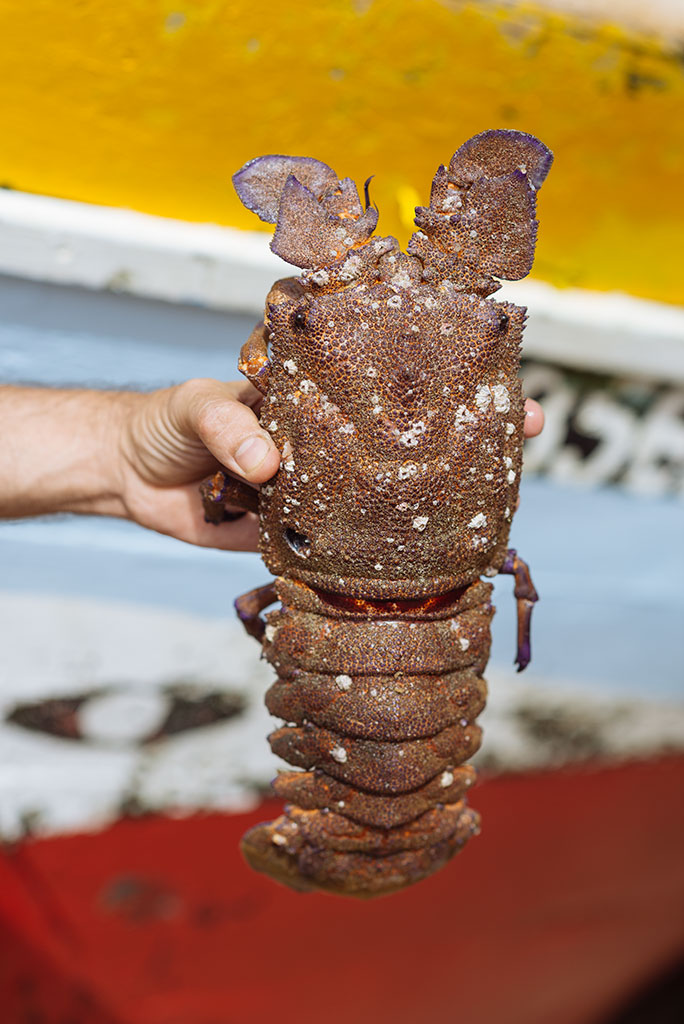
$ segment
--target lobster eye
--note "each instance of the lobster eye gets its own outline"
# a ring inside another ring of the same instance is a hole
[[[498,322],[498,326],[501,331],[506,330],[508,326],[509,322],[509,316],[503,312],[499,318]]]
[[[292,321],[294,326],[300,329],[304,328],[306,325],[306,314],[303,309],[299,309],[293,314]]]
[[[286,528],[284,532],[284,537],[286,542],[293,552],[300,557],[305,558],[309,556],[311,549],[311,542],[306,536],[290,528]]]

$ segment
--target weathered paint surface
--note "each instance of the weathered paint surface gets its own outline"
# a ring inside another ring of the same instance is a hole
[[[684,230],[684,194],[679,185],[684,167],[684,77],[680,59],[663,42],[610,25],[584,22],[528,5],[502,8],[489,4],[407,0],[300,2],[295,18],[288,6],[205,0],[165,0],[156,4],[91,0],[66,5],[44,0],[27,5],[1,0],[4,101],[0,108],[1,182],[7,186],[193,220],[247,226],[248,217],[229,187],[230,172],[261,152],[310,152],[360,181],[374,171],[374,196],[382,211],[383,227],[406,241],[417,193],[423,193],[436,161],[447,160],[456,141],[487,127],[518,127],[542,137],[556,153],[556,169],[544,195],[544,230],[534,271],[554,283],[626,291],[667,301],[684,301],[679,261],[673,258],[674,238]]]
[[[603,1019],[675,959],[684,941],[683,917],[675,911],[684,897],[681,815],[671,813],[681,795],[684,761],[681,757],[615,767],[503,777],[482,783],[477,794],[487,823],[476,849],[465,849],[455,872],[445,872],[389,900],[360,905],[315,894],[303,898],[248,871],[235,843],[244,828],[277,809],[271,801],[250,815],[200,815],[181,821],[150,816],[123,820],[103,832],[22,844],[0,856],[0,985],[4,1024],[93,1024],[231,1024],[238,1021],[291,1024],[320,1019],[329,1024],[466,1020],[469,1024],[580,1024]]]

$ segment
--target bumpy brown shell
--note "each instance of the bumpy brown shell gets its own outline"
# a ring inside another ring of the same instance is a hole
[[[524,310],[457,291],[449,281],[432,285],[420,280],[420,262],[394,251],[381,259],[378,280],[327,293],[290,281],[278,283],[269,296],[267,325],[270,347],[271,373],[261,419],[284,454],[279,475],[261,491],[262,552],[270,572],[335,592],[371,596],[412,596],[444,592],[487,573],[495,575],[505,555],[521,469],[523,406],[517,371]]]
[[[525,565],[506,547],[522,469],[523,399],[517,376],[525,309],[490,298],[499,286],[495,277],[522,278],[531,268],[536,236],[535,198],[552,160],[542,143],[521,132],[493,130],[468,140],[434,178],[429,206],[416,209],[417,230],[403,254],[394,238],[371,237],[378,217],[367,199],[363,209],[355,185],[310,158],[270,156],[251,161],[233,178],[243,203],[276,226],[272,249],[305,272],[277,283],[268,295],[265,318],[243,347],[240,368],[264,394],[261,419],[283,454],[279,473],[260,491],[261,552],[276,581],[237,600],[238,612],[279,674],[266,703],[286,724],[269,737],[273,750],[302,771],[283,773],[274,784],[275,792],[292,802],[280,818],[245,835],[242,846],[250,865],[297,889],[318,888],[359,898],[386,894],[419,880],[445,864],[478,829],[478,817],[464,802],[474,772],[461,764],[478,749],[482,732],[474,722],[486,700],[485,668],[490,648],[491,586],[479,577],[515,572],[519,617],[518,666],[529,661],[529,615],[536,596]],[[224,506],[239,499],[240,485],[220,473],[203,487],[207,518],[220,523]],[[261,620],[259,613],[278,598],[283,605]]]

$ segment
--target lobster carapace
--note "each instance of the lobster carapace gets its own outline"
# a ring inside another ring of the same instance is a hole
[[[278,673],[266,699],[269,710],[287,723],[269,737],[274,751],[300,770],[278,774],[273,790],[288,801],[283,817],[250,830],[242,844],[250,865],[299,890],[316,889],[362,898],[385,894],[420,880],[446,863],[478,828],[478,816],[463,799],[475,773],[465,763],[479,747],[481,731],[474,723],[487,698],[483,672],[490,650],[491,584],[480,577],[512,572],[518,604],[518,668],[529,662],[529,622],[536,595],[526,566],[507,545],[521,471],[524,412],[518,369],[525,308],[491,299],[501,279],[522,279],[531,269],[536,236],[535,199],[553,158],[541,141],[520,131],[486,131],[467,141],[435,175],[429,206],[416,208],[416,231],[404,254],[394,238],[373,236],[378,217],[366,191],[363,205],[354,184],[317,159],[268,155],[248,162],[233,178],[239,197],[248,208],[276,226],[271,249],[304,272],[272,286],[264,318],[241,350],[240,369],[264,395],[261,419],[282,452],[280,471],[258,494],[220,472],[202,487],[207,519],[222,522],[227,504],[259,509],[262,556],[275,581],[237,600],[237,612]],[[262,618],[261,612],[279,599],[282,605]]]

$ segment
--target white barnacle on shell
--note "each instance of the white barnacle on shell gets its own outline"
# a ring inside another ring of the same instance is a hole
[[[462,651],[466,651],[470,646],[470,642],[468,638],[464,637],[460,637],[458,640],[458,644]]]
[[[269,643],[273,642],[277,632],[277,626],[271,624],[267,624],[265,628],[265,638]]]
[[[420,532],[424,531],[424,530],[427,525],[429,518],[428,516],[418,516],[413,518],[412,523],[412,527],[416,530]]]
[[[442,210],[446,212],[452,212],[458,209],[462,206],[462,201],[460,195],[457,190],[451,189],[447,195],[443,199],[441,203]]]
[[[340,282],[348,282],[358,276],[362,267],[362,263],[361,259],[357,254],[349,256],[341,268],[339,275]],[[345,238],[345,244],[348,242]]]
[[[442,774],[440,778],[440,785],[442,788],[446,788],[452,785],[454,781],[454,776],[451,771],[445,770]]]
[[[307,379],[303,379],[299,385],[300,390],[305,394],[309,394],[318,389],[314,381]]]
[[[421,420],[413,423],[410,428],[399,435],[398,440],[400,443],[407,447],[415,447],[418,443],[418,438],[427,431],[425,422]]]
[[[339,744],[332,748],[330,752],[333,759],[339,763],[345,763],[347,760],[347,752],[344,747]]]
[[[491,392],[495,411],[502,413],[508,412],[510,408],[510,399],[508,390],[506,386],[502,384],[496,384],[491,387]]]
[[[510,469],[508,472],[507,477],[507,481],[510,485],[511,484],[515,481],[516,477],[516,474],[514,470]]]
[[[417,474],[417,466],[413,463],[408,463],[399,467],[397,474],[399,479],[402,480],[407,479]]]
[[[398,295],[393,295],[387,299],[387,306],[394,308],[399,308],[401,305],[401,297]]]
[[[508,436],[512,435],[515,431],[515,425],[511,422],[507,422],[505,427],[506,433]]]
[[[479,529],[487,524],[487,518],[485,514],[481,513],[477,513],[470,521],[467,526],[474,529]]]
[[[350,689],[352,685],[352,679],[349,675],[345,674],[340,674],[335,677],[335,681],[339,689],[343,691],[346,691]]]
[[[483,412],[487,410],[490,406],[492,397],[490,389],[488,385],[479,385],[476,391],[475,398],[475,403],[479,410]]]
[[[284,361],[283,366],[288,372],[289,374],[294,376],[297,373],[298,367],[296,363],[293,359],[289,359]]]
[[[478,421],[476,415],[463,404],[460,404],[456,410],[454,424],[457,429],[461,429],[464,423],[474,424]]]
[[[397,287],[405,288],[409,288],[412,283],[411,279],[405,268],[402,268],[392,276],[392,284]]]

